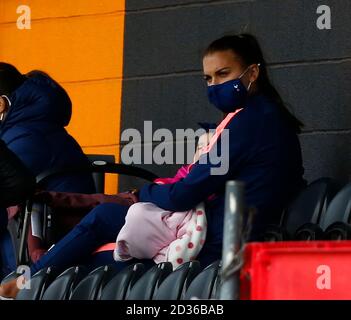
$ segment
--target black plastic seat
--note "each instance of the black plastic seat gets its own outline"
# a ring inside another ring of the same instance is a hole
[[[194,278],[185,294],[183,300],[189,300],[194,297],[201,299],[210,299],[214,291],[214,287],[220,268],[220,261],[216,261],[208,266],[200,273]]]
[[[218,300],[220,297],[220,289],[222,282],[221,275],[219,271],[215,279],[213,287],[211,294],[210,299],[214,299]]]
[[[335,240],[342,240],[351,239],[351,229],[350,225],[351,221],[351,183],[349,183],[340,190],[333,199],[324,215],[322,216],[319,224],[321,228],[325,233],[325,238]]]
[[[10,273],[1,280],[1,285],[2,285],[7,282],[16,278],[20,275],[15,272],[17,271],[14,271]]]
[[[108,163],[115,163],[115,156],[113,155],[92,154],[87,154],[88,160],[92,163],[103,163],[101,164]],[[104,193],[105,191],[105,174],[102,172],[93,172],[92,175],[93,177],[96,190],[97,193]]]
[[[80,282],[74,290],[69,300],[99,300],[101,297],[102,290],[104,287],[112,278],[117,272],[113,265],[108,265],[99,267],[91,272],[82,280]]]
[[[327,240],[350,240],[351,238],[351,228],[350,224],[341,222],[335,222],[326,229],[324,233],[324,239]]]
[[[111,163],[113,156],[97,155],[90,155],[89,157],[92,162],[86,166],[73,166],[57,168],[52,168],[39,174],[36,178],[37,188],[41,190],[46,190],[48,182],[56,177],[69,174],[85,174],[92,173],[97,191],[101,193],[104,189],[104,180],[105,174],[114,174],[125,175],[149,181],[152,181],[159,176],[143,168],[119,163]],[[9,229],[16,253],[17,265],[26,265],[31,263],[30,257],[32,253],[28,251],[27,238],[31,223],[31,217],[33,206],[34,196],[23,200],[26,204],[23,210],[20,211],[9,225]],[[45,201],[39,201],[37,198],[35,204],[42,206],[42,224],[41,228],[45,245],[43,248],[35,248],[38,249],[47,249],[59,239],[64,234],[59,234],[55,231],[59,230],[66,233],[59,228],[62,227],[55,219],[56,216],[55,211],[59,208],[51,208],[49,204]]]
[[[108,282],[103,290],[101,297],[101,300],[124,300],[126,296],[139,278],[141,277],[144,272],[144,265],[140,263],[136,263],[127,267],[121,271],[116,275]]]
[[[296,231],[294,238],[296,240],[303,241],[322,240],[324,239],[324,233],[323,231],[318,224],[314,223],[307,223],[303,225]]]
[[[129,294],[126,296],[126,300],[151,300],[157,290],[164,280],[172,271],[172,264],[168,262],[164,262],[156,265],[149,269],[135,284],[131,289]]]
[[[307,186],[299,195],[287,211],[286,215],[283,219],[283,226],[286,230],[288,235],[293,238],[299,228],[303,228],[310,224],[318,224],[321,218],[325,213],[331,201],[336,193],[336,189],[335,182],[330,178],[320,178]]]
[[[193,279],[199,274],[200,270],[200,263],[197,261],[190,261],[182,264],[165,279],[158,289],[153,298],[153,300],[178,300],[182,299],[185,293]]]
[[[329,204],[336,192],[335,182],[330,178],[321,178],[314,181],[301,191],[288,208],[284,212],[280,226],[273,226],[267,229],[264,239],[268,241],[294,240],[295,239],[299,240],[299,236],[296,236],[301,228],[305,229],[309,226],[318,224],[321,216],[325,213]],[[315,234],[319,234],[317,231]]]
[[[30,289],[23,289],[19,291],[17,295],[16,300],[40,300],[42,297],[44,293],[52,281],[55,279],[56,273],[53,268],[49,267],[41,270],[36,273],[31,279],[30,285]]]
[[[42,300],[66,300],[70,299],[73,291],[76,287],[79,282],[87,275],[87,271],[85,267],[81,266],[76,266],[70,268],[65,271],[60,275],[51,283],[42,296]]]
[[[266,229],[264,233],[262,241],[267,242],[274,242],[287,240],[289,237],[286,231],[282,226],[278,225],[269,225]]]

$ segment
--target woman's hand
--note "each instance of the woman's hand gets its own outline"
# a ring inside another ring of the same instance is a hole
[[[139,190],[137,189],[133,189],[126,192],[120,193],[117,195],[119,196],[126,199],[132,200],[134,203],[139,202],[139,197],[138,199],[139,194]]]

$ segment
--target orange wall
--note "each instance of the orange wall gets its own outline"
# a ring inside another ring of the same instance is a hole
[[[123,53],[124,19],[125,0],[0,0],[0,60],[14,64],[23,74],[33,69],[40,69],[47,72],[67,90],[73,102],[73,114],[71,122],[67,129],[78,141],[86,153],[114,154],[118,162],[119,149],[120,118],[123,66]],[[28,5],[31,10],[31,30],[18,30],[16,21],[19,16],[16,12],[18,5]],[[117,189],[117,179],[114,175],[107,179],[107,193],[114,193]]]

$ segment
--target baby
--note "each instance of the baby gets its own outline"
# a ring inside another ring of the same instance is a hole
[[[125,261],[133,258],[144,259],[152,259],[157,263],[168,261],[172,263],[174,269],[183,263],[189,261],[196,259],[205,242],[207,227],[206,215],[204,209],[204,204],[200,203],[197,207],[191,210],[183,212],[173,212],[160,208],[153,203],[145,202],[140,202],[134,204],[130,207],[126,216],[126,222],[117,237],[114,253],[114,259],[117,261]],[[170,178],[158,178],[154,182],[160,184],[165,184],[174,183],[186,177],[193,164],[198,161],[204,148],[208,145],[213,133],[208,132],[200,136],[194,156],[192,164],[184,166],[179,169],[174,177]]]

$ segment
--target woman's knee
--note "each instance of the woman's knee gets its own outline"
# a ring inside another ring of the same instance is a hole
[[[119,229],[123,226],[125,220],[125,216],[128,209],[127,207],[112,203],[105,203],[99,205],[89,212],[82,220],[80,224],[85,226],[89,225],[93,228],[104,228],[106,232],[109,228],[114,230]]]

